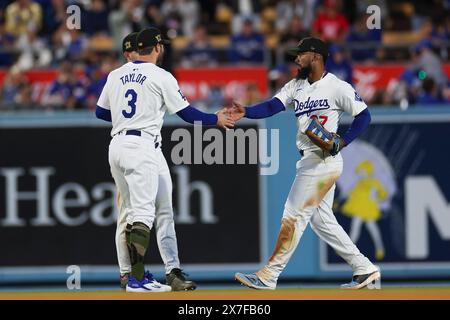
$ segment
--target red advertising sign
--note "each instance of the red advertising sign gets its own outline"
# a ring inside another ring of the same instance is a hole
[[[193,101],[205,98],[209,96],[214,88],[221,88],[224,98],[228,99],[232,98],[238,100],[242,100],[249,85],[255,86],[263,98],[268,95],[268,88],[267,67],[220,67],[220,68],[188,69],[177,69],[175,73],[181,89],[183,93],[189,100]]]
[[[395,83],[399,81],[401,75],[406,69],[407,65],[403,64],[386,64],[382,65],[354,65],[353,72],[353,80],[357,91],[366,101],[371,101],[376,92],[380,90],[384,90],[390,86],[395,85]],[[450,79],[450,64],[445,64],[443,67],[444,71]]]
[[[402,64],[398,64],[396,65],[354,65],[353,72],[353,79],[355,88],[364,100],[371,101],[372,99],[379,90],[386,88],[391,81],[395,81],[400,78],[400,76],[405,69],[406,66]]]
[[[257,90],[261,98],[270,96],[268,84],[268,71],[266,67],[218,67],[216,68],[176,69],[175,73],[181,89],[184,95],[191,101],[206,99],[217,93],[224,99],[245,100],[246,95],[250,86]],[[370,101],[377,91],[385,89],[399,79],[406,66],[405,64],[380,64],[376,65],[353,65],[354,81],[354,85],[358,92],[365,100]],[[33,85],[33,91],[38,103],[52,81],[56,78],[58,73],[56,69],[48,69],[46,70],[30,70],[25,72],[28,79]],[[2,85],[7,73],[6,70],[0,72],[0,85]],[[450,77],[450,64],[445,64],[443,67],[446,74]],[[77,72],[80,77],[84,76],[81,69]],[[293,67],[293,74],[296,73],[295,67]]]

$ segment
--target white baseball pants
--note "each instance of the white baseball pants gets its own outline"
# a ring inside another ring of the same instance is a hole
[[[160,159],[159,163],[160,165],[158,189],[156,199],[156,222],[155,227],[157,240],[159,251],[165,266],[165,271],[167,275],[173,268],[180,268],[180,264],[178,256],[178,249],[174,221],[172,202],[172,182],[170,172],[164,156],[159,148],[158,152]],[[119,202],[119,216],[117,221],[116,236],[116,246],[120,272],[122,274],[131,272],[131,263],[127,248],[126,241],[125,231],[127,223],[126,218],[128,209]]]
[[[307,151],[303,157],[297,163],[297,173],[286,202],[282,220],[282,224],[275,249],[267,265],[256,273],[267,286],[275,287],[279,276],[284,269],[297,246],[306,227],[310,223],[313,230],[318,236],[335,250],[353,269],[353,275],[371,273],[377,269],[358,249],[337,221],[332,210],[335,188],[335,182],[342,173],[343,161],[340,154],[334,157],[324,155],[323,151]]]
[[[178,256],[178,248],[173,214],[172,201],[172,180],[170,174],[169,168],[160,147],[154,150],[156,154],[157,168],[156,172],[158,181],[155,203],[155,212],[154,216],[156,224],[155,226],[156,232],[156,236],[158,247],[166,269],[166,273],[170,273],[173,268],[180,268],[180,262]],[[119,208],[119,216],[117,220],[116,237],[117,258],[119,263],[120,273],[123,274],[131,272],[131,264],[126,243],[125,230],[127,224],[133,211],[131,206],[127,205],[123,198],[118,204]],[[145,143],[154,148],[154,139],[145,139]],[[120,188],[118,187],[120,193]]]
[[[153,136],[147,134],[142,136],[119,134],[113,137],[110,143],[109,152],[109,160],[111,172],[122,198],[123,205],[130,209],[126,218],[128,225],[138,222],[145,223],[151,230],[155,216],[155,202],[158,186],[158,159],[156,150],[153,141]]]

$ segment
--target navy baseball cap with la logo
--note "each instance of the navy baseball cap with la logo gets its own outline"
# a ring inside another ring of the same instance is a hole
[[[137,48],[140,49],[146,48],[148,47],[152,47],[159,43],[160,44],[168,44],[171,42],[170,41],[162,38],[161,31],[158,29],[153,27],[149,27],[151,28],[144,29],[138,33],[137,38]]]
[[[136,32],[134,32],[129,34],[123,39],[122,46],[123,52],[128,52],[137,51],[137,37],[138,33]]]
[[[287,49],[287,53],[295,56],[303,52],[312,52],[320,54],[324,57],[324,60],[326,60],[328,56],[329,53],[327,44],[325,42],[318,38],[311,37],[307,37],[307,38],[302,39],[295,48]]]

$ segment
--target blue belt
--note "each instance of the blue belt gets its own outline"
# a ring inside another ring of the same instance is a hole
[[[126,135],[130,135],[141,136],[141,131],[137,130],[127,130],[126,133]]]
[[[127,130],[125,134],[128,135],[141,136],[141,131],[139,130]],[[155,149],[156,148],[158,148],[159,144],[160,143],[155,141]],[[157,139],[157,136],[155,136],[155,140]]]

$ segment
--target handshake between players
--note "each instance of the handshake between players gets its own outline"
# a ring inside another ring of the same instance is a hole
[[[342,148],[346,146],[346,142],[336,133],[328,131],[320,122],[317,117],[311,117],[304,131],[304,133],[311,141],[313,143],[324,151],[333,156],[337,155]],[[231,107],[225,107],[216,113],[218,117],[217,126],[226,129],[233,128],[236,122],[246,116],[246,107],[235,101],[234,100]]]

